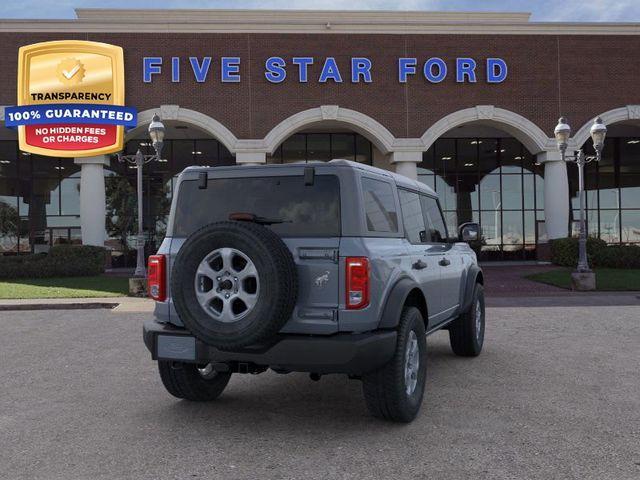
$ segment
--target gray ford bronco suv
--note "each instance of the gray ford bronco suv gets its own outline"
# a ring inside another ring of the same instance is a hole
[[[148,293],[156,300],[154,318],[144,323],[144,342],[158,364],[163,385],[175,397],[196,401],[213,400],[222,393],[233,373],[260,373],[270,369],[278,373],[309,372],[315,381],[323,374],[340,373],[362,381],[365,401],[372,415],[401,423],[413,420],[422,404],[426,371],[426,336],[440,329],[448,329],[453,352],[462,356],[478,356],[483,346],[485,318],[482,274],[473,251],[466,242],[479,240],[478,224],[463,224],[454,239],[449,236],[435,192],[421,183],[384,170],[344,160],[334,160],[327,163],[215,167],[189,167],[179,176],[170,214],[167,235],[158,252],[149,259]]]

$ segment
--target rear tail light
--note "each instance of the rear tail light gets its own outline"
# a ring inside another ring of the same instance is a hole
[[[346,309],[360,309],[366,307],[369,303],[369,262],[367,257],[346,257]]]
[[[163,255],[151,255],[148,260],[148,294],[153,299],[161,302],[166,300],[166,257]]]

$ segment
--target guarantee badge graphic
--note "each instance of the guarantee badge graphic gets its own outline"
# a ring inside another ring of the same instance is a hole
[[[121,47],[97,42],[68,40],[45,42],[19,48],[18,77],[18,106],[5,108],[5,126],[18,128],[20,149],[26,152],[57,157],[85,157],[122,151],[125,127],[136,127],[138,114],[134,108],[124,106],[125,92],[123,51]]]

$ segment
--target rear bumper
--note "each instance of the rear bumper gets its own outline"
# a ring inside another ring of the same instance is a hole
[[[324,337],[303,335],[279,335],[274,343],[267,346],[247,348],[240,351],[223,351],[199,341],[185,329],[149,320],[144,323],[143,330],[144,341],[154,360],[170,360],[203,364],[212,362],[221,363],[244,363],[292,371],[327,373],[361,374],[377,369],[392,359],[396,346],[397,332],[389,330],[357,334],[342,333]]]

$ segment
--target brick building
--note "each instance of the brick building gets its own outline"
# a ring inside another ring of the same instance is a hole
[[[311,161],[347,158],[403,173],[436,188],[451,230],[464,221],[480,221],[484,234],[483,259],[533,259],[547,240],[575,233],[578,206],[576,166],[561,162],[552,133],[559,116],[566,116],[573,128],[570,148],[590,150],[589,126],[600,115],[609,129],[602,161],[586,168],[588,231],[610,243],[640,243],[640,24],[606,23],[530,23],[528,13],[472,13],[176,10],[156,11],[79,9],[74,20],[0,20],[0,53],[4,63],[0,75],[0,105],[15,105],[18,47],[41,41],[71,39],[99,41],[121,46],[125,53],[126,105],[138,108],[140,126],[127,134],[126,152],[149,148],[145,129],[156,111],[168,128],[162,162],[154,162],[144,167],[145,225],[151,247],[162,238],[176,175],[187,165]],[[119,198],[135,185],[135,170],[107,156],[80,160],[44,157],[19,152],[15,131],[2,127],[0,137],[0,243],[0,253],[39,251],[63,242],[106,243],[113,251],[115,265],[127,265],[122,242],[133,242],[132,231],[119,232],[104,218],[134,214]]]

